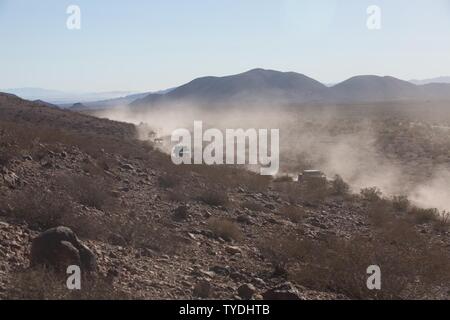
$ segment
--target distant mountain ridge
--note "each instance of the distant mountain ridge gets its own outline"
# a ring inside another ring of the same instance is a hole
[[[38,100],[42,103],[57,105],[77,111],[114,108],[121,106],[129,106],[133,108],[145,110],[149,108],[164,108],[172,106],[220,107],[238,107],[267,105],[271,106],[309,104],[345,104],[411,100],[422,101],[450,100],[450,77],[443,77],[426,80],[415,81],[405,81],[389,76],[359,75],[333,85],[325,85],[318,81],[300,73],[260,69],[254,69],[240,74],[221,77],[208,76],[195,79],[181,86],[157,92],[150,92],[127,94],[121,91],[106,93],[99,95],[70,98],[66,103],[54,102],[57,97],[66,93],[60,91],[35,88],[12,89],[5,91],[29,100]],[[105,95],[107,99],[94,99]]]
[[[417,80],[412,80],[408,81],[410,82],[417,85],[421,85],[441,83],[445,83],[449,84],[450,82],[450,76],[444,77],[446,76],[441,76],[443,77],[438,77],[429,79]]]
[[[68,104],[70,105],[74,103],[81,102],[97,101],[102,100],[114,99],[127,96],[134,93],[127,91],[96,92],[84,93],[68,92],[56,90],[51,90],[39,88],[14,88],[10,89],[0,90],[0,91],[12,94],[27,100],[41,100],[50,103],[59,105]]]
[[[60,105],[63,107],[69,107],[72,111],[94,110],[98,110],[112,108],[124,107],[136,100],[143,98],[151,94],[158,95],[165,94],[173,90],[173,87],[168,89],[155,92],[149,92],[133,94],[122,97],[117,98],[98,101],[91,101],[80,103],[76,103],[68,105]]]
[[[383,77],[371,75],[356,76],[333,86],[327,86],[302,74],[293,72],[281,72],[272,70],[254,69],[240,74],[222,77],[204,77],[196,79],[165,94],[150,94],[131,103],[130,107],[144,109],[150,107],[164,107],[172,105],[192,105],[200,107],[259,105],[263,104],[286,105],[292,105],[310,103],[357,103],[412,100],[450,100],[450,84],[436,84],[416,85],[410,82],[387,76]]]

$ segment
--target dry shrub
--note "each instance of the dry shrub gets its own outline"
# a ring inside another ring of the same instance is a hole
[[[177,254],[182,248],[186,247],[186,244],[181,236],[173,233],[173,231],[165,227],[156,227],[154,222],[144,217],[140,218],[127,215],[116,216],[104,221],[110,240],[112,236],[119,236],[129,246],[142,249],[149,249],[166,254]]]
[[[445,212],[441,212],[438,217],[434,224],[434,229],[438,231],[443,231],[445,232],[449,230],[450,226],[450,212],[444,211]]]
[[[276,177],[273,181],[275,183],[282,183],[287,182],[285,183],[293,182],[293,178],[287,175],[283,175],[283,176]]]
[[[189,191],[184,189],[181,187],[176,187],[176,188],[169,190],[166,192],[167,200],[174,202],[184,203],[189,201]]]
[[[99,176],[105,176],[105,169],[97,164],[90,161],[89,161],[87,162],[86,162],[81,165],[81,169],[86,173],[90,174],[89,175],[94,177]]]
[[[393,196],[391,202],[392,200],[392,205],[394,210],[398,212],[405,213],[410,209],[411,205],[411,204],[407,196],[403,195],[399,195],[401,196]]]
[[[375,202],[381,200],[382,194],[382,192],[376,187],[372,187],[368,188],[365,188],[361,189],[360,194],[361,198],[366,201],[371,202]]]
[[[163,188],[173,188],[180,184],[180,182],[182,178],[181,177],[174,174],[164,174],[158,178],[159,186]]]
[[[295,223],[301,222],[305,217],[306,213],[304,209],[300,207],[292,205],[288,206],[284,206],[284,207],[280,209],[279,214],[283,217]]]
[[[325,179],[309,179],[304,182],[302,186],[302,190],[301,194],[304,201],[311,205],[316,205],[324,201],[329,194],[328,184]]]
[[[30,187],[22,191],[16,193],[9,199],[11,208],[8,213],[11,217],[20,221],[26,222],[31,229],[41,231],[60,226],[65,226],[71,228],[80,238],[96,239],[100,239],[105,232],[103,223],[100,217],[92,215],[89,216],[83,215],[76,211],[73,204],[67,196],[60,192],[41,191]]]
[[[352,299],[390,299],[433,298],[436,287],[441,287],[446,285],[450,279],[450,257],[447,250],[424,239],[405,221],[398,221],[381,230],[372,237],[356,236],[348,240],[332,237],[319,241],[292,238],[285,240],[276,237],[265,242],[266,246],[261,252],[275,263],[289,266],[289,278],[300,284],[315,290],[335,292],[343,294]],[[376,265],[381,268],[382,276],[382,290],[369,291],[366,285],[367,278],[367,268],[372,265]]]
[[[224,165],[196,165],[190,167],[192,171],[199,175],[203,177],[206,182],[211,185],[220,186],[224,188],[233,188],[238,186],[240,181],[240,175],[239,173],[243,170],[238,170],[232,166]]]
[[[15,154],[12,150],[11,147],[0,147],[0,168],[4,166],[6,167],[11,161],[14,158]]]
[[[263,212],[264,210],[264,206],[260,204],[255,201],[247,200],[248,201],[244,201],[241,205],[242,208],[244,208],[248,209],[252,211],[259,212]]]
[[[59,275],[48,269],[39,268],[22,271],[16,274],[10,287],[6,294],[7,300],[120,300],[131,299],[131,297],[126,293],[116,289],[107,279],[101,277],[91,278],[83,277],[81,281],[81,290],[68,290],[66,283],[67,277]]]
[[[300,203],[302,191],[303,190],[301,185],[302,184],[293,182],[294,183],[286,183],[282,182],[284,183],[275,183],[273,186],[276,191],[286,200],[290,203],[294,205]]]
[[[303,250],[299,250],[299,247],[303,248],[304,241],[293,235],[286,235],[282,237],[274,236],[266,237],[259,241],[258,246],[259,250],[264,258],[269,261],[272,266],[274,270],[274,276],[287,276],[288,272],[288,265],[298,260]]]
[[[83,205],[101,210],[113,205],[113,198],[109,195],[106,181],[100,178],[94,178],[78,175],[65,175],[57,178],[57,184],[69,195],[76,201]]]
[[[231,189],[239,187],[242,187],[248,190],[256,192],[262,192],[267,190],[272,178],[268,176],[262,176],[256,173],[246,170],[242,167],[226,165],[196,165],[189,167],[191,170],[204,178],[206,183],[216,187],[220,186],[226,189]]]
[[[208,228],[212,231],[214,235],[228,241],[235,240],[239,240],[243,237],[239,226],[232,221],[228,219],[216,218],[212,218],[207,221]]]
[[[11,209],[9,213],[13,218],[26,222],[30,228],[38,230],[44,230],[62,225],[67,218],[74,215],[74,210],[72,205],[68,198],[62,193],[39,190],[31,187],[13,194],[10,200]]]
[[[81,214],[68,215],[62,219],[61,225],[69,227],[72,230],[81,238],[85,239],[98,240],[102,240],[106,238],[107,230],[104,221],[105,217],[94,215],[91,212],[89,215]]]
[[[228,204],[229,203],[229,199],[227,193],[214,190],[204,190],[197,198],[197,200],[201,201],[211,206],[224,206]]]
[[[37,119],[32,119],[32,124],[25,121],[21,123],[11,122],[0,122],[0,128],[14,138],[13,140],[19,149],[24,150],[33,151],[38,144],[45,144],[55,148],[60,148],[64,146],[76,147],[88,154],[95,159],[102,159],[106,153],[120,155],[126,158],[145,159],[149,157],[149,153],[153,151],[152,146],[148,143],[131,139],[134,135],[134,129],[132,125],[118,124],[112,129],[113,122],[97,119],[86,117],[81,126],[75,123],[81,119],[71,114],[70,117],[62,117],[58,116],[56,123],[61,126],[58,128],[52,127],[50,121],[41,124]]]
[[[254,192],[263,192],[267,191],[272,180],[272,177],[268,176],[263,176],[258,174],[243,170],[241,170],[241,173],[239,179],[239,184],[248,190]]]
[[[412,207],[408,212],[409,215],[415,224],[421,225],[429,223],[438,220],[439,214],[439,213],[437,209],[425,209],[416,207]]]
[[[341,176],[338,175],[337,174],[331,183],[331,193],[334,195],[341,196],[345,196],[349,194],[350,190],[350,186],[345,182]]]
[[[379,201],[369,202],[367,209],[367,212],[369,219],[374,226],[379,227],[383,227],[390,223],[395,218],[392,211],[392,207],[390,202],[386,200],[377,200]]]

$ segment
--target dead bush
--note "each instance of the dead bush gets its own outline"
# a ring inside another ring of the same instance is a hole
[[[248,209],[252,211],[259,212],[263,212],[264,210],[264,206],[260,204],[255,201],[247,200],[248,201],[244,201],[241,205],[242,208],[244,208]]]
[[[273,179],[269,176],[263,176],[252,172],[246,171],[241,169],[241,173],[238,178],[239,185],[242,186],[248,190],[254,192],[263,192],[267,191],[268,188],[272,180]]]
[[[158,178],[159,186],[163,188],[172,188],[177,186],[180,182],[180,177],[177,176],[172,174],[164,174]]]
[[[282,197],[290,203],[294,205],[300,203],[302,193],[303,189],[300,183],[277,183],[275,184],[274,185],[274,189],[279,192]]]
[[[438,231],[448,231],[450,227],[450,212],[445,211],[440,213],[434,225],[434,229]]]
[[[176,187],[176,188],[169,190],[166,193],[167,199],[170,201],[182,203],[188,202],[189,200],[189,191],[184,189],[180,187]]]
[[[287,175],[283,175],[283,176],[276,177],[273,181],[275,183],[292,182],[293,182],[293,178]]]
[[[26,222],[30,228],[37,230],[44,230],[62,225],[67,218],[73,216],[75,213],[72,205],[68,198],[64,194],[57,192],[44,191],[32,188],[27,188],[14,194],[13,194],[10,200],[11,209],[9,213],[13,218]]]
[[[371,187],[369,188],[365,188],[361,189],[360,194],[362,199],[369,202],[375,202],[381,200],[382,194],[382,192],[376,187]]]
[[[48,269],[40,268],[22,271],[18,273],[13,277],[13,281],[9,289],[6,293],[7,300],[121,300],[132,299],[128,294],[115,288],[107,279],[101,277],[91,278],[83,277],[81,284],[81,290],[68,290],[66,283],[67,277],[59,275]]]
[[[336,175],[334,179],[332,180],[331,185],[331,193],[334,195],[341,196],[345,196],[349,194],[350,190],[350,186],[345,182],[341,176],[337,175]]]
[[[284,207],[280,209],[279,214],[283,217],[295,223],[299,223],[300,222],[305,218],[306,214],[305,210],[303,208],[296,206],[290,205],[292,206],[284,206]]]
[[[409,215],[416,224],[421,225],[429,223],[437,220],[439,216],[439,213],[437,209],[425,209],[417,207],[412,207],[408,212]]]
[[[81,238],[85,239],[98,240],[102,240],[106,238],[107,230],[104,221],[105,217],[103,217],[91,214],[87,215],[78,213],[79,214],[68,215],[63,218],[61,224],[68,227],[72,230]]]
[[[274,272],[274,276],[288,276],[288,267],[290,263],[293,263],[298,260],[302,253],[304,241],[293,235],[287,235],[282,237],[276,236],[272,236],[266,237],[259,241],[258,248],[264,258],[272,265]]]
[[[155,223],[146,218],[132,217],[128,215],[123,216],[116,216],[105,220],[104,223],[109,235],[107,240],[119,237],[126,243],[126,245],[140,249],[150,249],[160,253],[169,254],[177,254],[181,249],[186,247],[186,244],[181,237],[165,227],[155,227]]]
[[[301,194],[304,201],[311,205],[316,205],[324,201],[329,194],[328,184],[325,179],[309,179],[304,182],[302,186],[302,190]]]
[[[0,167],[7,166],[14,157],[14,154],[11,148],[4,147],[0,147]]]
[[[105,176],[105,172],[104,174],[105,169],[101,167],[95,163],[90,161],[87,161],[81,165],[81,169],[86,173],[93,177],[100,176]]]
[[[214,235],[228,241],[235,240],[240,240],[242,236],[241,231],[237,224],[232,221],[228,219],[214,218],[209,219],[207,224],[209,229],[214,233]]]
[[[405,213],[410,209],[411,204],[407,196],[403,195],[399,195],[401,196],[393,196],[391,202],[392,200],[392,205],[394,210],[398,212]]]
[[[197,200],[201,201],[211,206],[224,206],[228,204],[229,200],[228,196],[224,191],[220,192],[215,190],[206,190],[201,193],[197,198]]]
[[[192,171],[203,177],[205,182],[210,185],[215,187],[219,186],[227,189],[231,189],[241,187],[248,190],[256,192],[262,192],[267,190],[272,178],[268,176],[262,176],[256,173],[246,170],[242,167],[222,165],[197,165],[190,167]]]
[[[380,200],[373,202],[369,202],[367,209],[367,212],[369,219],[374,226],[379,227],[383,227],[390,223],[394,217],[392,210],[392,207],[390,202],[386,200]]]
[[[57,178],[57,183],[62,190],[64,190],[76,201],[83,205],[101,210],[105,209],[108,205],[112,205],[113,200],[107,191],[108,189],[106,181],[100,178],[94,178],[78,175],[65,175]]]
[[[292,250],[293,247],[297,253],[293,255],[298,258],[297,263],[290,270],[290,278],[302,285],[317,290],[341,293],[352,299],[389,299],[432,298],[434,290],[437,286],[444,286],[450,280],[450,258],[448,253],[445,249],[430,243],[414,231],[408,223],[399,220],[380,230],[371,238],[356,236],[348,240],[330,237],[322,241],[302,240],[282,246],[279,250]],[[382,290],[369,291],[366,286],[367,276],[366,269],[373,264],[380,267],[383,275]]]

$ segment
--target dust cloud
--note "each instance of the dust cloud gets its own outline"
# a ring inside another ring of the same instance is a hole
[[[280,129],[280,174],[288,174],[295,175],[306,169],[315,169],[323,171],[329,178],[339,175],[350,184],[353,192],[369,187],[378,187],[385,196],[406,195],[417,205],[428,208],[450,211],[450,171],[447,165],[436,166],[432,161],[432,156],[428,159],[421,159],[425,166],[404,160],[401,153],[395,157],[382,151],[379,144],[380,131],[395,130],[395,125],[384,124],[382,119],[364,115],[358,117],[348,116],[335,106],[323,108],[277,108],[272,104],[266,107],[242,106],[233,106],[227,109],[214,107],[210,109],[201,108],[191,104],[179,104],[156,109],[140,110],[123,107],[102,111],[97,115],[108,119],[132,123],[138,126],[139,139],[168,138],[174,130],[180,128],[192,128],[194,120],[200,120],[210,128],[227,129],[251,129]],[[154,135],[149,135],[150,130]]]

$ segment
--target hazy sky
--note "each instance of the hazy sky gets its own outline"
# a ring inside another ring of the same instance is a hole
[[[433,77],[450,74],[450,0],[201,0],[134,0],[130,1],[92,0],[0,0],[0,88],[35,87],[76,91],[145,90],[156,90],[175,86],[204,75],[225,75],[238,73],[257,67],[303,73],[323,82],[337,82],[357,74],[391,75],[405,79]],[[81,7],[81,30],[68,30],[66,8],[73,4]],[[381,9],[381,30],[369,30],[366,25],[368,16],[366,10],[369,5],[378,5]]]

